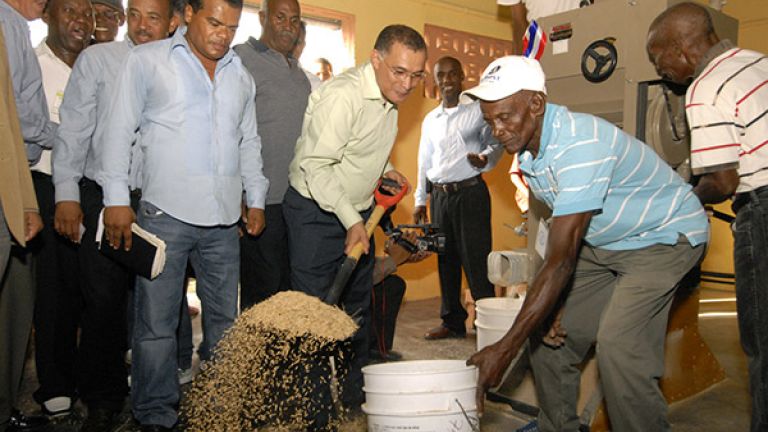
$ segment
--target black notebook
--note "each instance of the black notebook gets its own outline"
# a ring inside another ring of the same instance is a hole
[[[103,224],[103,211],[99,218],[99,226],[96,234],[100,252],[104,255],[124,266],[139,275],[148,279],[154,279],[163,271],[166,257],[165,253],[166,247],[165,242],[153,234],[143,229],[134,222],[131,227],[132,233],[132,248],[127,252],[122,246],[117,249],[112,248],[106,238],[106,231]]]

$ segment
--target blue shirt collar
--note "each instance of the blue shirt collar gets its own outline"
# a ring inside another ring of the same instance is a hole
[[[186,26],[182,27],[179,27],[172,37],[171,41],[169,54],[178,47],[182,47],[193,57],[199,62],[199,59],[194,54],[185,36],[188,30]],[[235,55],[234,51],[230,47],[224,57],[218,60],[216,67],[217,72],[219,70],[228,64],[234,59]]]

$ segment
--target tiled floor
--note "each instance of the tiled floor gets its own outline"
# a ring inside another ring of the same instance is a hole
[[[727,378],[699,395],[671,405],[669,417],[675,431],[745,431],[749,429],[749,397],[747,391],[746,361],[738,341],[738,331],[735,316],[711,316],[700,318],[700,332],[725,370]],[[475,351],[475,334],[471,331],[466,339],[460,340],[426,341],[421,337],[426,330],[439,324],[439,299],[407,302],[401,309],[393,348],[403,354],[404,360],[429,359],[466,359]],[[481,422],[482,432],[508,432],[527,423],[528,417],[511,409],[508,405],[489,402],[486,407],[486,413]],[[727,292],[704,288],[702,295],[703,299],[726,298],[723,302],[702,304],[702,312],[733,311],[733,302],[726,299],[733,296]],[[22,408],[29,413],[39,409],[30,397],[35,385],[34,362],[29,361],[24,387]],[[530,402],[533,398],[529,377],[523,380],[520,400]],[[200,339],[199,316],[194,321],[196,344]]]

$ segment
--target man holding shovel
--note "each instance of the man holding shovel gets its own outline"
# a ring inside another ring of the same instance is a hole
[[[374,191],[381,176],[395,181],[403,188],[409,188],[406,178],[387,162],[397,133],[397,106],[409,96],[425,76],[426,46],[421,34],[401,24],[385,27],[377,38],[370,62],[338,76],[311,94],[302,130],[290,168],[290,187],[284,198],[283,209],[288,229],[292,288],[323,299],[346,255],[359,242],[365,254],[360,260],[340,301],[348,312],[360,314],[361,328],[352,339],[354,354],[348,378],[340,399],[346,408],[357,409],[363,401],[361,368],[368,360],[367,328],[374,258],[369,252],[371,246],[363,222],[371,212]]]

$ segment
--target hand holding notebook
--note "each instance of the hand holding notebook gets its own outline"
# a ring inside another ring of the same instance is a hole
[[[110,246],[106,238],[106,230],[104,229],[103,216],[103,209],[100,215],[96,238],[101,253],[141,276],[149,279],[153,279],[163,272],[166,257],[165,253],[166,245],[164,241],[153,234],[145,230],[135,223],[131,224],[132,242],[131,250],[126,250],[122,248],[115,249]]]

